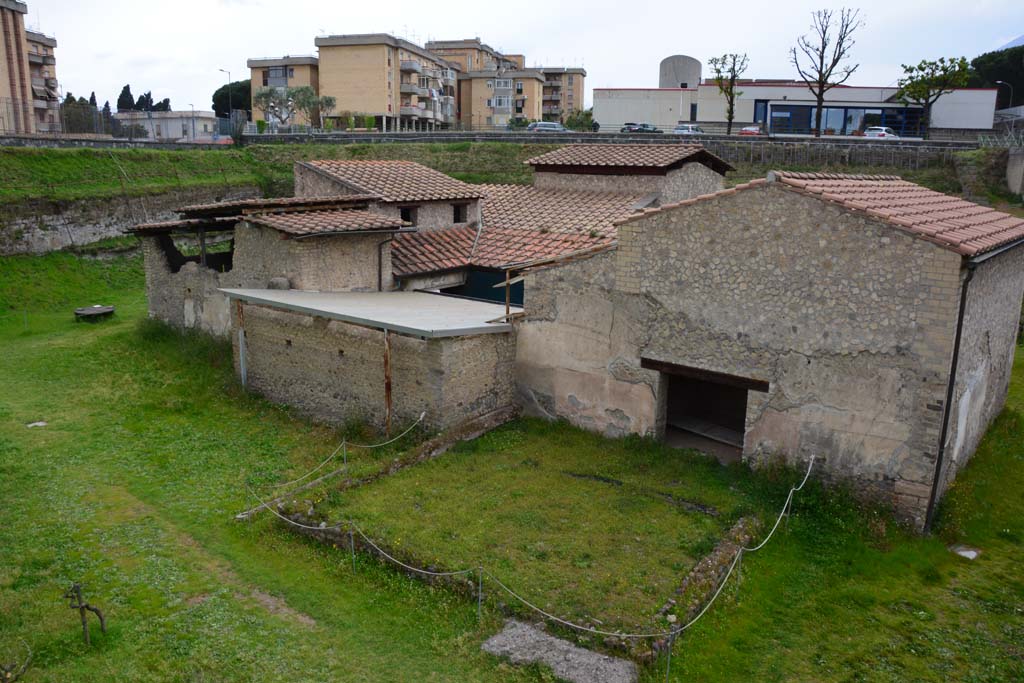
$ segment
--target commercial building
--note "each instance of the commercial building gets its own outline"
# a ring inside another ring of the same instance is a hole
[[[27,4],[15,0],[0,0],[0,132],[29,134],[39,132],[60,132],[59,88],[56,73],[55,38],[24,29],[24,17],[28,12]]]
[[[254,120],[273,120],[267,113],[256,105],[255,98],[259,90],[267,88],[292,88],[308,86],[319,93],[319,74],[317,57],[309,55],[299,56],[287,55],[281,58],[248,59],[247,66],[250,70],[252,99],[250,106]],[[303,112],[295,112],[292,122],[305,125],[310,123]]]
[[[113,116],[125,126],[141,126],[146,132],[146,138],[153,141],[180,142],[209,141],[219,133],[217,115],[212,111],[191,111],[132,111],[116,112]]]
[[[605,130],[616,130],[626,122],[646,122],[668,131],[680,123],[699,123],[709,132],[725,132],[727,101],[712,79],[701,80],[701,63],[691,57],[677,55],[661,61],[659,72],[660,88],[600,88],[594,90],[593,116]],[[822,123],[822,134],[860,136],[868,126],[891,127],[900,137],[921,137],[925,131],[922,107],[904,103],[897,98],[897,87],[870,87],[839,85],[826,92]],[[758,124],[765,133],[776,135],[813,133],[816,105],[815,97],[803,82],[789,79],[742,79],[737,82],[737,94],[733,128]],[[993,129],[997,89],[960,88],[941,97],[931,109],[930,137],[973,137]]]

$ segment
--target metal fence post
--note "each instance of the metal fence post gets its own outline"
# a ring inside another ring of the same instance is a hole
[[[350,541],[350,550],[353,573],[356,571],[355,555],[354,548],[354,532],[350,525],[349,533]]]

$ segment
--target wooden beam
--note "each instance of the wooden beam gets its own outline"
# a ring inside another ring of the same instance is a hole
[[[641,368],[658,371],[666,374],[694,379],[750,390],[768,393],[770,385],[767,381],[724,373],[647,358],[641,358]]]
[[[392,416],[392,387],[391,364],[391,343],[389,330],[384,329],[384,381],[385,403],[385,433],[390,436]]]

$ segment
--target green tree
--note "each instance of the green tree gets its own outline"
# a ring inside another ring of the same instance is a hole
[[[564,122],[565,127],[572,130],[590,132],[593,124],[593,112],[591,108],[586,110],[576,110],[569,113]],[[523,127],[529,124],[524,118],[523,123]]]
[[[291,89],[277,88],[263,88],[256,92],[253,98],[253,108],[259,110],[268,122],[276,122],[282,125],[288,125],[296,111],[296,105],[294,99],[288,94]]]
[[[151,91],[147,91],[147,92],[139,96],[132,108],[135,111],[154,111],[154,103]]]
[[[790,60],[802,80],[816,99],[814,137],[820,137],[824,100],[826,93],[833,88],[846,82],[858,68],[858,64],[850,65],[847,61],[855,44],[853,34],[864,25],[859,16],[859,10],[841,8],[837,17],[832,10],[824,9],[812,12],[812,34],[799,37],[796,46],[790,49]]]
[[[250,107],[251,93],[251,80],[237,81],[222,86],[213,93],[212,100],[213,110],[218,117],[227,117],[230,111],[248,111]]]
[[[153,105],[153,111],[163,112],[167,112],[171,111],[171,104],[169,98],[166,98]]]
[[[972,74],[968,85],[975,87],[1000,88],[996,99],[1000,104],[996,108],[1006,108],[1014,106],[1024,105],[1024,46],[1021,46],[982,54],[971,61]],[[1001,84],[1009,84],[1009,88]]]
[[[735,116],[735,99],[743,93],[736,90],[736,83],[738,79],[747,69],[749,60],[746,54],[727,53],[709,60],[709,65],[712,69],[713,77],[720,93],[725,97],[726,101],[727,135],[731,135],[732,127]]]
[[[927,140],[929,135],[931,111],[934,104],[942,96],[951,92],[956,88],[966,86],[970,77],[968,61],[963,57],[958,58],[940,58],[934,61],[922,60],[918,65],[902,65],[904,76],[899,80],[897,98],[906,103],[920,105],[923,109],[922,119],[923,135]]]
[[[133,110],[135,105],[135,101],[130,88],[129,84],[124,85],[120,94],[117,99],[116,103],[117,111],[121,112]]]
[[[318,96],[310,85],[287,89],[288,96],[294,103],[296,111],[302,113],[310,124],[315,127],[322,127],[323,117],[329,116],[336,106],[336,98],[329,96]]]
[[[90,97],[88,101],[91,106],[96,107],[97,107],[97,101],[96,96],[94,91],[92,91]]]

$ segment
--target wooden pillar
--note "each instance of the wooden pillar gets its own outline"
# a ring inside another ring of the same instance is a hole
[[[506,270],[505,287],[505,309],[506,323],[510,315],[510,287],[511,285],[510,280],[511,278],[509,270]]]

